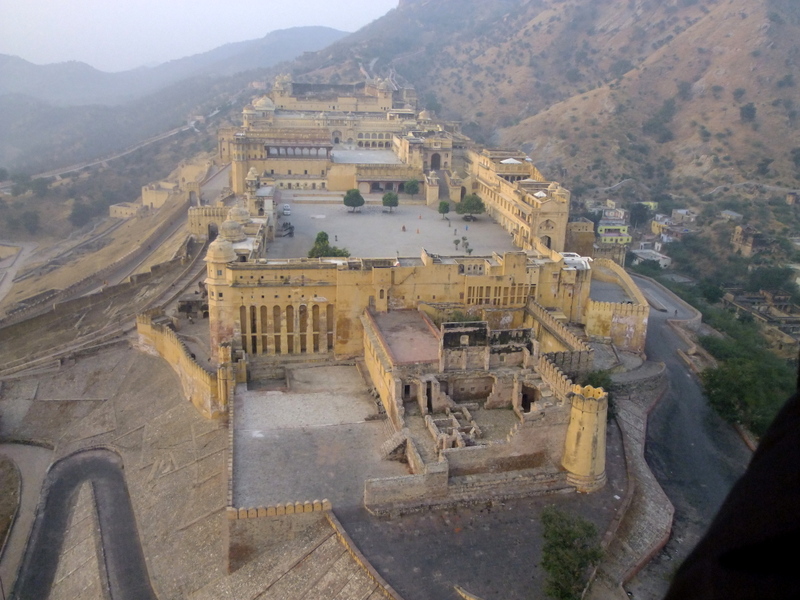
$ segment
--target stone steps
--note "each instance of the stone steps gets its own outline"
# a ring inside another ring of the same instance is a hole
[[[292,539],[279,542],[268,551],[263,552],[252,559],[235,572],[215,580],[189,596],[190,600],[254,600],[262,597],[262,594],[327,541],[335,538],[331,528],[322,520],[300,532]]]
[[[391,437],[382,444],[381,449],[381,458],[384,460],[392,460],[394,455],[398,454],[403,455],[405,451],[399,449],[406,443],[407,437],[406,433],[402,431],[393,433]]]
[[[235,572],[214,581],[189,596],[189,600],[368,600],[386,597],[377,584],[353,557],[324,518],[297,532],[294,538],[278,542],[251,559]]]

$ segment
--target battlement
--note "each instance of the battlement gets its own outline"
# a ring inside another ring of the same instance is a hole
[[[166,326],[153,322],[153,317],[160,313],[156,311],[138,315],[136,319],[138,338],[138,349],[159,356],[167,361],[179,377],[184,393],[188,399],[203,416],[210,419],[222,417],[227,410],[228,401],[232,396],[232,387],[235,383],[232,374],[232,368],[229,364],[221,366],[216,373],[210,373],[197,363],[188,349],[175,332]]]

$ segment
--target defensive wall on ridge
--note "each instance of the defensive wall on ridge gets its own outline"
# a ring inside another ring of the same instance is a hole
[[[221,352],[221,357],[227,358],[215,373],[208,372],[194,360],[185,345],[170,328],[153,322],[153,318],[158,311],[137,316],[138,349],[159,356],[166,360],[177,374],[186,397],[204,417],[211,419],[220,418],[225,415],[228,406],[232,403],[236,380],[235,369],[230,359],[230,348],[226,347],[227,355]]]
[[[165,221],[160,224],[136,247],[112,263],[61,290],[55,290],[39,295],[36,300],[16,310],[9,311],[6,317],[0,320],[0,328],[21,322],[43,312],[43,305],[48,302],[56,303],[60,299],[67,298],[90,286],[99,284],[107,276],[127,264],[137,262],[148,250],[148,246],[156,239],[167,231],[174,223],[174,218]],[[189,205],[188,195],[183,203],[173,209],[176,215],[186,211]],[[155,271],[167,262],[153,267],[150,271]]]

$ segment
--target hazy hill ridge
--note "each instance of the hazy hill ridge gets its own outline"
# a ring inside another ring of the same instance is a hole
[[[24,94],[56,106],[70,106],[92,104],[118,104],[139,98],[191,77],[202,76],[226,76],[252,69],[269,67],[281,62],[295,58],[304,52],[319,50],[348,34],[328,27],[299,27],[290,29],[274,31],[259,39],[227,44],[203,53],[167,62],[154,67],[145,67],[114,73],[103,72],[84,63],[73,61],[55,64],[37,65],[14,56],[0,55],[0,94]]]
[[[272,67],[302,54],[323,48],[347,33],[323,27],[303,27],[272,32],[261,39],[229,44],[208,52],[153,67],[117,73],[104,73],[85,64],[76,62],[37,66],[18,58],[0,55],[0,166],[35,173],[106,155],[183,124],[192,114],[205,114],[218,104],[225,104],[251,81],[271,77],[263,69]]]
[[[800,145],[798,86],[800,82],[800,2],[791,0],[498,0],[488,3],[477,0],[407,0],[398,9],[327,49],[296,61],[295,76],[301,79],[353,78],[360,64],[371,64],[376,72],[394,70],[417,86],[420,97],[443,116],[462,120],[467,132],[488,143],[524,147],[536,161],[576,190],[609,186],[629,177],[636,180],[644,194],[676,186],[690,186],[699,194],[720,184],[757,180],[787,189],[800,186],[800,152],[790,152]]]

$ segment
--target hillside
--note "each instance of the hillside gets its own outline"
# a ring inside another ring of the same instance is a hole
[[[272,32],[259,39],[227,44],[207,52],[175,60],[153,67],[146,67],[115,73],[102,72],[84,63],[74,61],[47,65],[36,65],[15,56],[0,55],[0,97],[6,94],[26,95],[54,106],[76,106],[92,104],[112,105],[125,103],[153,93],[185,79],[201,76],[229,76],[243,71],[269,67],[281,62],[295,58],[304,52],[319,50],[345,36],[346,32],[324,27],[299,27]]]
[[[35,173],[103,156],[184,124],[193,115],[206,115],[218,106],[225,106],[254,80],[271,78],[273,65],[324,46],[346,34],[329,28],[307,27],[273,32],[259,40],[226,45],[210,52],[172,62],[150,69],[140,69],[117,74],[102,73],[82,63],[66,63],[39,67],[13,57],[0,57],[0,115],[0,166],[15,171]],[[113,105],[123,97],[130,99],[123,104]]]
[[[393,70],[417,86],[422,101],[445,117],[462,120],[466,132],[484,143],[525,148],[548,175],[558,178],[583,196],[631,178],[635,180],[620,191],[642,198],[677,192],[690,202],[722,185],[751,181],[772,185],[775,193],[800,185],[800,146],[796,97],[800,74],[796,41],[800,31],[800,5],[792,0],[547,0],[481,2],[477,0],[409,1],[379,20],[321,52],[297,60],[294,72],[297,79],[357,78],[359,66],[368,65],[378,74]]]

